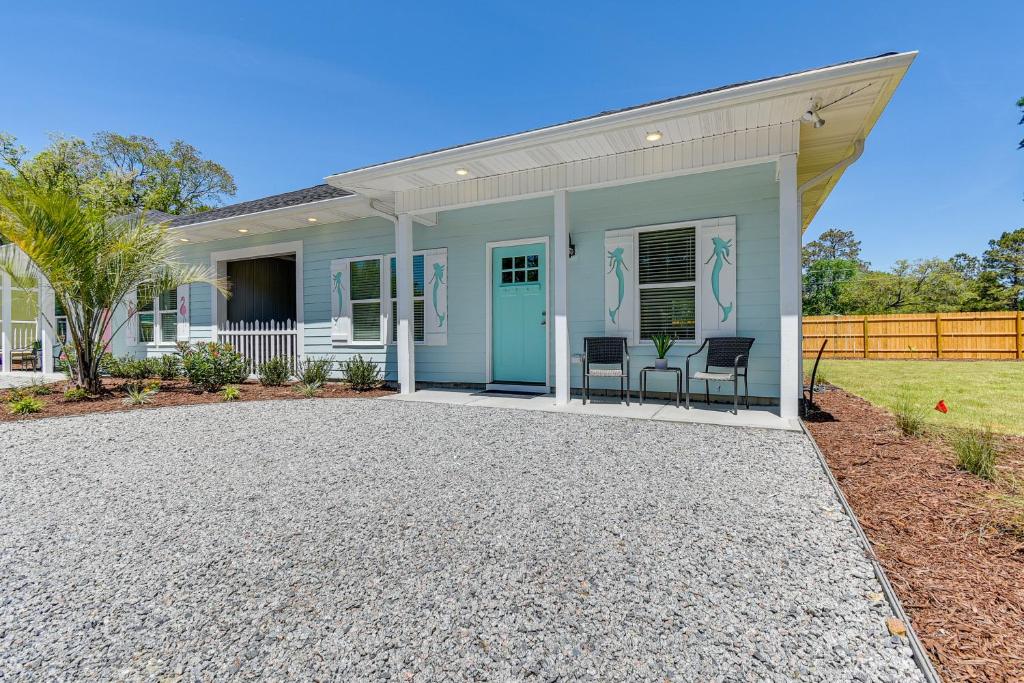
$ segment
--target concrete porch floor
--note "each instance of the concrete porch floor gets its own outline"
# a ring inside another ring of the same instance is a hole
[[[798,421],[781,418],[777,413],[778,407],[755,406],[748,410],[741,407],[737,416],[732,414],[730,405],[692,403],[689,410],[664,400],[647,400],[641,406],[634,395],[629,407],[615,397],[597,396],[584,406],[580,398],[572,398],[568,405],[555,406],[553,394],[528,395],[453,389],[421,389],[410,395],[390,395],[377,400],[391,400],[516,409],[561,413],[618,417],[669,422],[683,422],[794,431],[800,431]]]
[[[42,383],[47,384],[64,380],[67,377],[62,373],[47,373],[28,371],[16,370],[11,372],[0,372],[0,389],[7,389],[28,386],[34,383]]]

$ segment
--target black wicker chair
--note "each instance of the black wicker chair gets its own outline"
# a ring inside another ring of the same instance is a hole
[[[686,387],[686,409],[690,404],[689,380],[705,381],[705,400],[710,405],[710,381],[732,382],[734,386],[734,414],[738,414],[738,381],[742,377],[745,389],[745,406],[749,409],[749,385],[747,372],[750,349],[755,340],[754,338],[734,337],[717,337],[706,339],[698,350],[686,357],[685,367]],[[690,359],[703,351],[707,347],[705,370],[690,374]],[[711,368],[727,369],[716,371]]]
[[[624,392],[626,405],[630,404],[630,377],[629,356],[626,337],[585,337],[584,341],[583,370],[583,405],[590,399],[590,377],[603,377],[620,378],[620,401]],[[592,365],[609,366],[619,366],[593,368]]]

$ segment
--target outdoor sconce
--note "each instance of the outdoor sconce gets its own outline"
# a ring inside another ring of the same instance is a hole
[[[576,255],[576,247],[572,239],[571,233],[569,233],[568,238],[569,243],[568,250],[568,257],[571,258]]]

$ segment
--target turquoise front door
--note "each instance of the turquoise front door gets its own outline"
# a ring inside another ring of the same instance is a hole
[[[543,242],[493,248],[491,268],[492,324],[492,383],[545,385],[547,347],[546,246]]]

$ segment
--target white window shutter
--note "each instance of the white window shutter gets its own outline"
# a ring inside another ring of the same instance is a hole
[[[342,259],[331,261],[330,268],[331,318],[331,336],[332,342],[348,342],[351,338],[351,302],[349,296],[349,261]]]
[[[702,337],[735,336],[737,327],[736,286],[737,259],[736,224],[734,216],[701,221],[698,228],[698,251],[700,279],[698,288],[700,293],[700,329]]]
[[[447,250],[442,248],[424,252],[424,341],[426,345],[447,345],[447,331],[449,322],[447,308],[447,294],[449,275],[447,264]]]
[[[134,288],[125,298],[123,303],[126,312],[127,320],[124,327],[126,338],[126,342],[128,346],[133,346],[138,344],[138,328],[137,305],[137,292]]]
[[[606,231],[605,240],[604,277],[604,318],[606,335],[626,337],[632,343],[636,344],[636,313],[635,309],[636,289],[635,233],[631,230]]]
[[[177,288],[177,325],[176,340],[180,342],[188,342],[190,339],[190,318],[191,312],[190,285],[182,285]]]

